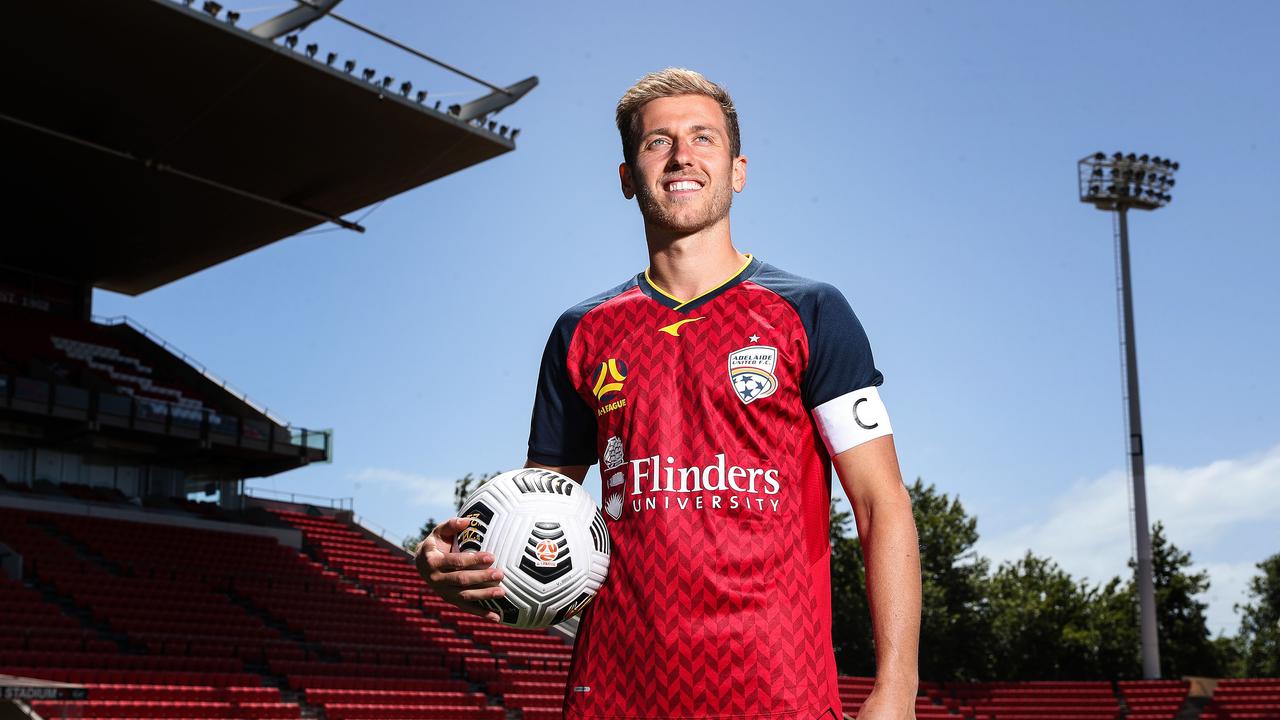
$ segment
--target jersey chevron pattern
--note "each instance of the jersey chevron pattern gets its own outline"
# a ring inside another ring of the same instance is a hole
[[[889,431],[875,387],[881,384],[865,333],[844,297],[833,287],[799,278],[751,258],[731,280],[687,303],[669,296],[642,274],[565,312],[554,328],[543,357],[531,429],[529,458],[553,466],[600,464],[603,504],[613,548],[609,579],[582,618],[566,691],[567,718],[818,718],[829,710],[841,717],[831,639],[829,556],[830,454]]]

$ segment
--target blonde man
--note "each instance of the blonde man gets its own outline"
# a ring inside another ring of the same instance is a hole
[[[864,548],[878,669],[875,689],[858,714],[862,718],[914,718],[920,602],[919,557],[909,498],[901,481],[889,419],[877,389],[882,381],[862,326],[838,289],[784,272],[734,248],[730,232],[730,206],[747,179],[747,158],[741,154],[737,112],[727,91],[694,71],[671,68],[645,76],[623,95],[615,114],[625,157],[618,169],[623,196],[637,201],[644,223],[650,266],[622,284],[570,308],[558,319],[545,349],[534,406],[527,466],[551,468],[581,482],[591,464],[601,462],[602,492],[613,548],[609,581],[583,616],[565,697],[566,718],[840,718],[841,711],[831,642],[829,507],[832,462],[851,501]],[[438,527],[419,550],[419,565],[431,585],[462,608],[497,619],[505,604],[491,556],[443,552],[466,521],[455,519]]]

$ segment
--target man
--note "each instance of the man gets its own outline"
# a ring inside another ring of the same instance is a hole
[[[733,248],[729,214],[733,194],[745,187],[747,158],[741,155],[736,111],[728,93],[696,72],[673,68],[645,76],[622,97],[616,113],[625,158],[619,169],[623,194],[641,208],[650,260],[648,270],[562,314],[545,348],[534,408],[527,466],[551,468],[580,482],[598,459],[613,551],[609,579],[582,619],[565,699],[567,718],[839,718],[841,713],[831,642],[829,547],[830,466],[833,461],[852,505],[864,549],[877,662],[876,686],[859,718],[914,718],[920,601],[917,537],[885,410],[876,388],[882,381],[861,324],[837,289],[785,273]],[[435,529],[418,550],[418,566],[434,590],[466,610],[496,619],[492,602],[502,594],[492,555],[444,552],[467,521],[455,518]]]

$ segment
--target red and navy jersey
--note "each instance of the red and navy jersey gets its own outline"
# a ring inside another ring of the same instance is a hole
[[[751,258],[733,278],[698,298],[682,303],[651,283],[646,272],[563,313],[550,336],[541,367],[529,445],[529,459],[552,466],[601,464],[602,502],[612,541],[610,576],[580,625],[565,700],[567,718],[746,718],[760,716],[810,719],[841,712],[831,640],[829,517],[831,455],[892,431],[876,389],[881,383],[864,330],[843,296],[832,286],[803,279]]]

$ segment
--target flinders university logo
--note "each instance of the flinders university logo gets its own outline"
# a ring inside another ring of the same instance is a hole
[[[623,389],[628,370],[626,363],[621,360],[611,358],[604,361],[597,370],[593,393],[601,404],[596,413],[600,416],[626,406],[626,399],[619,397]]]
[[[776,367],[778,352],[776,348],[770,346],[752,345],[733,352],[728,357],[729,379],[735,392],[745,405],[771,395],[777,390],[778,383],[774,373]]]

